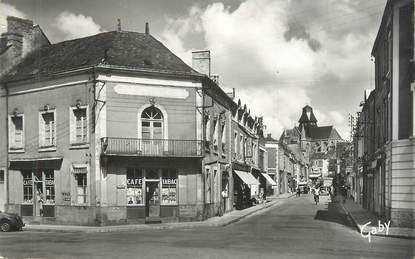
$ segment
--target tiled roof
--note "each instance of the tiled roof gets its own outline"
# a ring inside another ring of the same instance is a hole
[[[38,50],[33,52],[26,57],[15,67],[9,72],[5,80],[14,80],[21,79],[40,74],[42,76],[64,71],[101,64],[117,67],[126,67],[134,69],[153,71],[162,71],[168,73],[173,73],[195,75],[201,75],[186,64],[166,47],[152,36],[148,34],[134,32],[118,31],[110,31],[87,37],[62,42],[43,47]]]
[[[309,137],[315,140],[320,139],[340,138],[341,138],[337,131],[332,127],[334,126],[323,126],[321,127],[309,127],[307,134],[308,136],[306,137]]]

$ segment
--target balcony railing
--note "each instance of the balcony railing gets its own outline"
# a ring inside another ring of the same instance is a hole
[[[102,153],[106,155],[114,155],[137,156],[148,156],[171,157],[197,157],[202,156],[202,141],[196,140],[184,140],[162,139],[148,139],[126,138],[120,138],[106,137],[101,139],[102,149]]]

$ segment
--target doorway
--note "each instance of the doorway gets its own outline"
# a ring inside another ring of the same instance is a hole
[[[160,216],[160,195],[159,181],[147,181],[146,184],[146,217],[155,218],[161,217]]]
[[[35,208],[34,215],[37,216],[43,216],[43,205],[44,201],[43,192],[43,182],[42,173],[41,171],[37,171],[33,173],[34,179],[34,210]]]

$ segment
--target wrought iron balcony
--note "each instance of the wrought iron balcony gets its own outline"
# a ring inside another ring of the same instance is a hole
[[[198,157],[202,156],[202,141],[196,140],[185,140],[163,139],[149,139],[127,138],[104,137],[106,138],[101,138],[102,153],[106,155],[135,156],[171,157]]]

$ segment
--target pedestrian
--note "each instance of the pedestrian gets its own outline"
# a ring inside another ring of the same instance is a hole
[[[301,191],[300,187],[297,187],[297,189],[296,196],[299,197],[300,197],[301,193]]]
[[[343,198],[343,203],[347,202],[346,201],[347,195],[347,190],[346,186],[343,185],[341,188],[341,190]]]
[[[317,187],[313,189],[314,200],[316,204],[317,205],[319,201],[320,190],[319,187]]]

